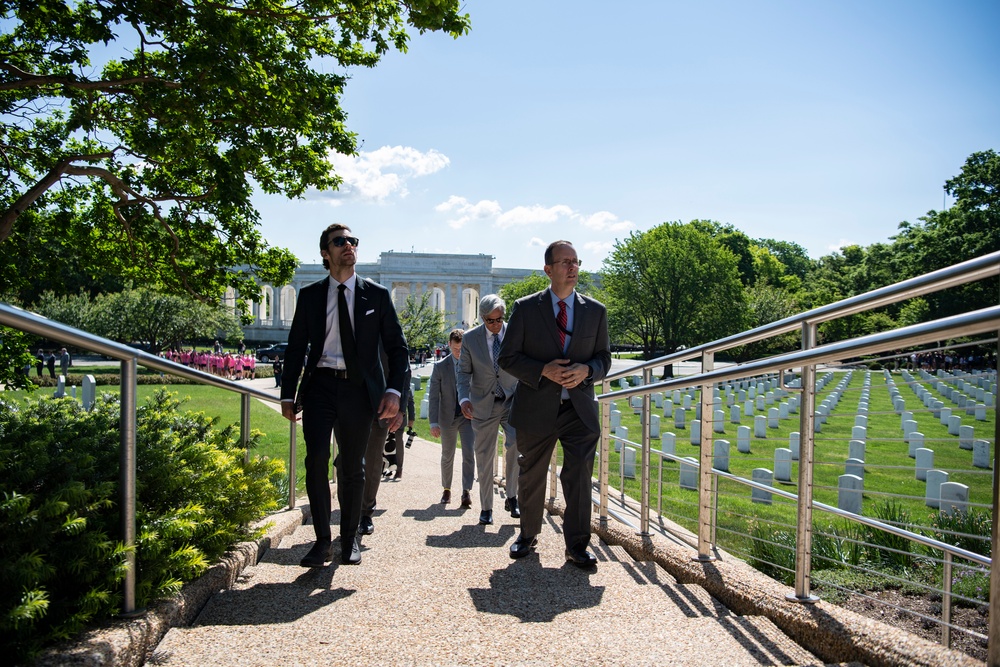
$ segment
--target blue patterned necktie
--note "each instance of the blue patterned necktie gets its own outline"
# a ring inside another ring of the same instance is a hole
[[[496,378],[496,384],[494,393],[496,397],[501,399],[506,397],[499,380],[499,366],[498,361],[500,346],[499,334],[494,334],[493,337],[492,349],[493,355],[493,366]]]

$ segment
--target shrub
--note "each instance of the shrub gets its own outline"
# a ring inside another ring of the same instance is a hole
[[[88,413],[74,399],[39,399],[20,406],[0,401],[0,526],[4,539],[0,541],[0,650],[17,660],[25,659],[48,644],[74,636],[88,624],[119,611],[127,551],[113,536],[118,535],[119,407],[117,396],[103,395]],[[138,607],[176,591],[183,582],[198,576],[233,544],[255,536],[246,526],[279,505],[275,483],[285,474],[282,461],[253,456],[247,464],[233,426],[222,428],[202,413],[179,413],[180,401],[161,390],[137,411],[137,480],[136,599]],[[261,434],[251,433],[251,445]]]

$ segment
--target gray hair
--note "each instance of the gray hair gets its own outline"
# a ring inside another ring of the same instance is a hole
[[[504,300],[496,294],[490,294],[483,297],[482,298],[479,303],[479,315],[481,319],[483,319],[494,310],[499,308],[502,316],[505,315],[506,307]]]

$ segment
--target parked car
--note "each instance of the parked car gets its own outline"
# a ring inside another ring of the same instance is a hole
[[[256,354],[257,360],[263,363],[269,363],[278,358],[283,358],[287,347],[287,343],[282,343],[268,347],[259,349],[258,349]]]

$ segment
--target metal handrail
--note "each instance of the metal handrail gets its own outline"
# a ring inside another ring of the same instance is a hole
[[[964,336],[987,334],[995,337],[1000,327],[1000,305],[890,331],[824,345],[817,345],[818,327],[820,323],[1000,274],[1000,251],[981,257],[799,314],[758,328],[649,361],[610,374],[602,380],[603,392],[597,398],[603,414],[598,485],[601,523],[606,523],[610,513],[607,501],[610,451],[610,402],[642,395],[640,534],[649,535],[648,505],[651,450],[649,439],[650,395],[656,391],[694,387],[700,390],[702,415],[713,409],[712,390],[717,383],[776,372],[782,377],[788,369],[800,369],[801,382],[799,476],[798,480],[795,591],[788,599],[808,603],[819,599],[810,594],[810,562],[813,508],[827,511],[827,506],[813,501],[813,451],[815,431],[816,392],[815,387],[817,365]],[[715,508],[712,491],[721,477],[712,470],[713,429],[702,427],[700,444],[697,561],[714,560]],[[792,331],[801,330],[801,350],[727,367],[715,369],[715,352]],[[1000,640],[992,639],[1000,634],[1000,576],[991,577],[991,599],[989,664],[1000,666]],[[701,373],[650,383],[653,368],[701,357]],[[612,391],[611,381],[642,373],[643,385]],[[945,559],[950,565],[955,549],[944,549]],[[993,501],[994,515],[1000,507],[996,486]],[[993,535],[993,550],[1000,548],[1000,535]],[[950,581],[946,583],[945,602],[950,602]],[[943,631],[943,643],[949,644],[950,633]]]
[[[5,303],[0,303],[0,324],[119,360],[121,365],[120,470],[121,531],[123,542],[128,549],[126,559],[127,568],[124,583],[122,616],[133,616],[138,613],[135,606],[135,587],[136,485],[136,424],[137,364],[142,366],[241,394],[241,443],[245,450],[249,444],[250,430],[250,397],[278,404],[281,400],[268,393],[158,357],[147,352],[91,334]],[[289,509],[295,507],[296,463],[296,422],[292,420],[290,428],[289,469]]]
[[[892,304],[904,299],[917,297],[1000,274],[1000,251],[998,251],[929,273],[819,307],[743,332],[637,364],[633,367],[607,375],[607,380],[613,380],[637,374],[644,370],[695,359],[707,352],[717,352],[799,330],[804,323],[817,324]]]

